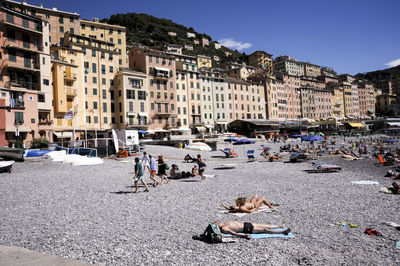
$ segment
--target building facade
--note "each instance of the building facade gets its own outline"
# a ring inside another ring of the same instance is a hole
[[[80,20],[80,34],[87,37],[107,42],[113,43],[116,50],[118,54],[118,62],[119,68],[126,68],[128,65],[128,61],[126,51],[126,28],[121,26],[108,24],[99,22],[98,19],[94,19],[94,21],[84,20]]]
[[[253,66],[254,67],[259,67],[263,68],[266,72],[267,75],[270,76],[273,74],[273,62],[272,55],[267,53],[263,51],[256,51],[249,55],[249,65]]]

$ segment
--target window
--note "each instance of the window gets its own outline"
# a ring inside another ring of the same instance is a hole
[[[110,66],[109,68],[109,72],[112,73],[113,73],[113,66]]]
[[[88,89],[89,88],[85,87],[85,95],[89,94],[88,93]]]
[[[150,55],[147,57],[149,58],[149,62],[152,62],[152,56]]]
[[[9,61],[12,62],[16,62],[16,52],[14,51],[8,51],[9,57]]]
[[[43,94],[38,94],[38,102],[45,102],[45,95]]]
[[[102,92],[102,98],[105,99],[107,98],[107,93],[105,89],[103,89]]]
[[[92,52],[92,57],[96,57],[96,50],[93,49]]]
[[[24,122],[23,116],[23,112],[15,112],[14,114],[15,120],[15,124],[23,124]]]
[[[179,106],[177,109],[178,114],[181,114],[181,110]]]
[[[102,85],[106,85],[106,79],[104,78],[102,78]]]
[[[97,84],[97,77],[92,77],[92,82],[95,84]]]
[[[118,44],[121,45],[122,43],[121,39],[118,39]]]
[[[9,30],[8,28],[7,32],[7,36],[10,42],[11,41],[15,41],[15,31],[13,30]]]
[[[186,108],[187,107],[183,107],[183,114],[186,114],[187,113]],[[186,120],[186,119],[185,118],[185,120]],[[185,124],[186,124],[186,123],[185,122]]]
[[[101,53],[101,59],[105,59],[105,52],[103,50]]]
[[[109,34],[113,34],[113,29],[111,27],[109,30]]]
[[[129,90],[125,91],[127,92],[127,99],[135,99],[135,91],[133,90]]]
[[[111,112],[114,113],[115,111],[115,107],[114,103],[111,103]],[[114,123],[113,121],[112,123]]]
[[[70,28],[70,33],[73,34],[74,34],[74,28]]]
[[[144,91],[138,91],[138,100],[146,100],[146,92]]]
[[[154,92],[152,90],[150,93],[150,97],[153,98],[154,98]]]
[[[171,88],[175,87],[173,86],[173,82],[171,80],[170,84],[170,88]]]
[[[97,124],[98,122],[98,117],[96,116],[94,116],[94,123]]]
[[[152,101],[151,106],[151,110],[154,110],[155,109],[155,105]]]
[[[97,73],[97,67],[96,63],[92,63],[92,71],[93,73]],[[93,51],[95,52],[94,49]]]
[[[106,66],[102,64],[101,67],[101,71],[104,76],[106,73]]]
[[[95,31],[95,29],[94,25],[91,25],[91,31]]]
[[[106,114],[107,110],[107,103],[105,102],[103,102],[103,112],[105,112]]]
[[[140,112],[145,112],[145,106],[144,102],[141,102],[140,105]]]
[[[63,33],[64,31],[64,27],[62,26],[60,26],[60,32]]]
[[[107,124],[108,122],[108,118],[106,117],[104,117],[104,124]]]
[[[93,95],[97,95],[97,88],[93,88]]]
[[[98,104],[95,100],[93,103],[93,109],[97,110],[98,108]]]
[[[43,84],[45,85],[49,85],[49,80],[47,79],[43,79]]]
[[[63,24],[64,20],[63,16],[61,14],[59,18],[59,23],[62,24]]]
[[[110,91],[110,96],[111,100],[114,100],[114,91]]]
[[[91,117],[90,116],[86,116],[86,123],[90,124],[91,122]]]
[[[8,13],[6,13],[6,21],[12,23],[14,23],[14,16],[12,14]]]

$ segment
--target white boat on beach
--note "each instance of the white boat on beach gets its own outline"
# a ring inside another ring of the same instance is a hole
[[[15,162],[16,161],[0,161],[0,173],[7,172],[11,173],[11,171],[12,167]]]

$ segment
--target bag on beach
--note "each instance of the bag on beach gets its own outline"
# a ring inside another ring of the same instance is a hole
[[[219,228],[216,224],[212,223],[213,224],[209,224],[204,232],[201,236],[203,240],[209,243],[222,243],[222,236],[221,232]]]
[[[165,163],[165,169],[168,170],[170,169],[170,165],[169,167],[168,163]]]

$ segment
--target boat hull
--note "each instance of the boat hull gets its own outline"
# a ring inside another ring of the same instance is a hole
[[[0,148],[0,157],[1,157],[6,160],[23,161],[24,161],[24,149],[14,148]]]

